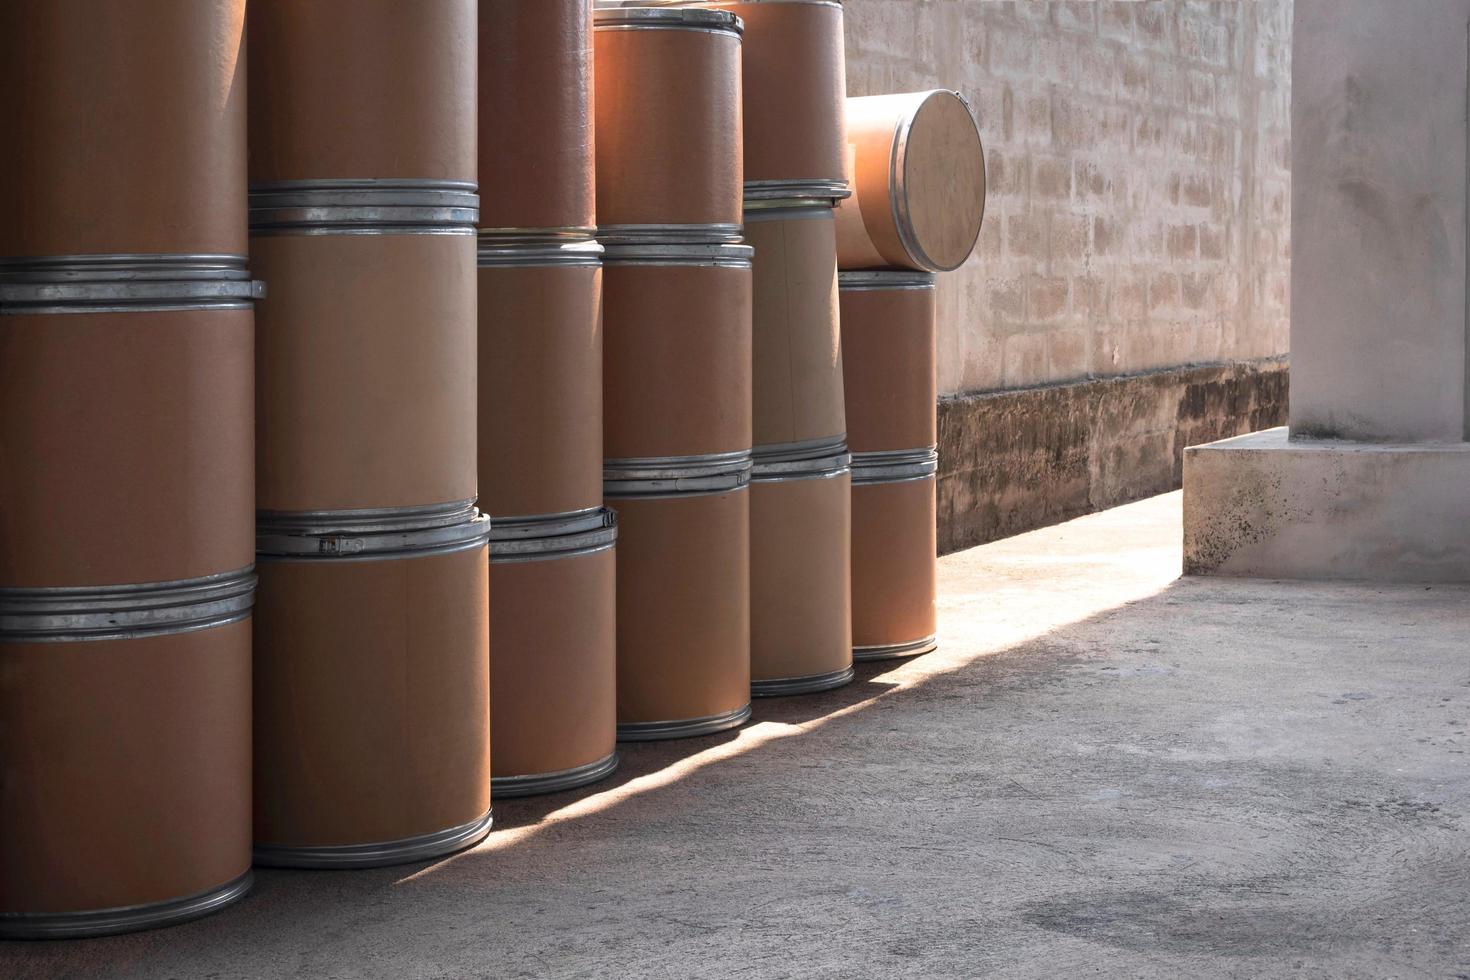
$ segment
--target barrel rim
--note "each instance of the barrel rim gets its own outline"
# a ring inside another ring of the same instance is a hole
[[[567,558],[591,554],[611,549],[615,544],[618,532],[616,514],[612,509],[604,507],[601,511],[601,524],[593,528],[536,537],[527,536],[504,539],[491,539],[489,560],[493,565]]]
[[[447,504],[412,507],[290,513],[263,511],[257,513],[256,553],[259,561],[304,560],[358,561],[393,560],[483,547],[489,539],[491,520],[470,504],[460,501]]]
[[[749,485],[753,463],[751,451],[745,451],[678,457],[648,457],[633,459],[609,459],[604,462],[604,496],[611,498],[643,498],[725,493],[742,489]]]
[[[852,482],[854,486],[887,483],[897,483],[928,479],[937,475],[938,467],[938,454],[935,448],[859,453],[853,453],[852,468]]]
[[[542,514],[511,516],[492,516],[492,527],[490,538],[492,542],[523,538],[548,537],[582,532],[604,526],[606,508],[600,505],[579,510]]]
[[[505,799],[558,792],[576,788],[596,782],[613,774],[617,770],[620,760],[616,750],[605,757],[583,765],[555,771],[492,777],[491,784],[492,797]]]
[[[616,243],[604,241],[603,265],[674,266],[717,267],[747,269],[752,267],[755,251],[753,246],[737,242],[715,243],[681,242]]]
[[[477,263],[480,268],[538,267],[601,267],[604,247],[594,240],[530,243],[498,243],[488,244],[482,234],[477,245]]]
[[[476,234],[479,217],[479,199],[476,182],[432,179],[344,178],[262,182],[250,185],[248,217],[251,234]]]
[[[893,269],[882,270],[840,270],[838,276],[839,290],[854,291],[870,290],[874,291],[907,289],[912,290],[934,290],[937,285],[937,273],[919,270]]]
[[[764,199],[757,201],[747,200],[744,217],[746,225],[771,220],[835,220],[834,202],[830,199],[824,198],[803,197],[799,198]]]
[[[692,30],[713,33],[723,33],[740,38],[744,30],[744,20],[730,11],[698,7],[654,7],[634,1],[625,5],[617,0],[597,0],[593,14],[594,30],[603,31],[612,29],[633,30]]]
[[[833,202],[851,197],[852,191],[846,178],[832,178],[748,180],[743,183],[743,195],[746,209],[752,209],[752,204],[758,207],[768,206],[763,202],[774,200],[815,199],[826,201],[829,207]]]
[[[852,456],[844,446],[842,452],[807,459],[767,461],[757,457],[753,465],[752,483],[776,483],[828,479],[832,479],[850,472],[852,467]]]
[[[845,667],[829,672],[805,676],[761,679],[752,677],[751,692],[753,697],[774,697],[818,693],[844,686],[855,678],[855,666],[851,662]]]
[[[89,587],[0,588],[0,643],[73,642],[139,638],[210,629],[246,618],[254,604],[257,579],[252,565],[241,569],[183,580]]]
[[[910,657],[931,652],[937,649],[937,634],[930,634],[918,639],[899,643],[857,646],[853,646],[853,658],[855,663],[861,663]]]
[[[957,263],[947,266],[937,262],[929,255],[917,238],[907,194],[907,141],[919,111],[935,95],[953,96],[963,105],[982,148],[982,164],[983,168],[983,140],[974,109],[962,93],[955,90],[939,88],[921,92],[911,111],[904,113],[896,122],[890,157],[891,186],[889,195],[892,217],[901,242],[909,256],[925,269],[932,272],[948,272],[959,268],[973,253],[983,223],[985,200],[981,204],[981,220],[977,222],[975,235],[964,257]]]
[[[498,248],[521,244],[540,245],[589,241],[595,240],[597,229],[595,225],[576,225],[539,227],[525,226],[489,226],[481,224],[478,229],[478,237],[482,247]]]
[[[256,842],[252,849],[254,863],[261,866],[288,868],[336,869],[381,867],[424,860],[457,851],[480,841],[489,833],[493,822],[493,808],[469,822],[435,831],[390,841],[337,845],[294,845]]]
[[[733,710],[712,715],[688,719],[645,722],[618,722],[616,736],[618,741],[645,741],[692,737],[716,733],[740,726],[751,718],[753,706],[749,702]]]
[[[46,913],[0,912],[0,939],[77,939],[119,934],[179,924],[201,918],[235,902],[248,893],[253,884],[253,872],[248,869],[221,885],[193,894],[151,903],[69,912]]]
[[[742,237],[742,225],[734,223],[624,223],[618,224],[598,225],[597,238],[609,247],[699,245],[740,244]]]
[[[838,454],[847,452],[847,434],[843,432],[835,435],[783,443],[759,444],[753,447],[753,458],[759,464],[810,459]]]

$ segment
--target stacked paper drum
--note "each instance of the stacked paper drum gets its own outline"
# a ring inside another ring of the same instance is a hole
[[[754,464],[751,493],[751,674],[754,695],[800,694],[835,688],[852,679],[849,463],[843,393],[843,357],[839,331],[834,201],[845,196],[843,8],[833,0],[753,0],[714,5],[738,14],[746,24],[743,63],[745,236],[754,249],[753,308]]]
[[[750,715],[751,248],[739,243],[741,217],[740,20],[726,11],[599,4],[595,16],[598,235],[604,243],[604,492],[619,521],[617,568],[617,725],[621,739],[675,738],[728,730]]]
[[[837,223],[848,440],[852,451],[852,583],[854,656],[858,661],[907,656],[931,651],[936,645],[936,492],[935,273],[956,269],[972,252],[985,210],[985,169],[978,128],[967,104],[956,92],[940,91],[847,99],[852,196],[838,206]]]
[[[302,867],[362,867],[428,858],[478,841],[490,828],[487,584],[487,521],[476,511],[475,136],[475,3],[469,0],[401,4],[398,0],[254,0],[249,7],[251,251],[272,289],[258,316],[258,564],[261,581],[255,649],[255,854],[258,863]]]
[[[602,506],[602,249],[594,239],[591,0],[480,0],[480,58],[479,410],[480,506],[492,515],[490,555],[493,793],[503,797],[562,790],[592,782],[615,770],[615,534],[614,514]]]
[[[86,936],[168,924],[203,915],[242,896],[250,885],[251,613],[253,598],[252,301],[260,292],[246,270],[243,0],[151,0],[122,6],[98,0],[0,4],[0,127],[9,142],[0,162],[0,829],[0,938]]]

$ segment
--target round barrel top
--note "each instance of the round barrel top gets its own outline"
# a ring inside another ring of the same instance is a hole
[[[976,120],[967,102],[957,93],[940,89],[925,94],[911,113],[900,124],[894,162],[899,205],[914,240],[910,243],[940,271],[952,270],[962,264],[971,253],[978,238],[985,209],[986,179],[983,149]]]

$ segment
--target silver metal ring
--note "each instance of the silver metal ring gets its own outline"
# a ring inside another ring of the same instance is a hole
[[[390,560],[483,547],[490,534],[490,518],[463,501],[429,507],[301,513],[260,512],[257,517],[256,551],[259,560]]]
[[[748,703],[740,708],[725,713],[684,720],[624,723],[617,724],[617,740],[622,741],[649,741],[701,736],[716,733],[740,726],[751,718],[752,706]]]
[[[72,939],[104,936],[175,925],[206,916],[239,900],[249,892],[253,883],[253,872],[248,871],[222,885],[193,895],[151,903],[85,911],[52,913],[0,913],[0,939]]]
[[[759,459],[753,464],[752,483],[773,483],[836,478],[851,471],[852,458],[847,452],[805,460],[764,461]]]
[[[597,237],[606,245],[643,245],[659,249],[677,250],[681,248],[705,245],[738,245],[742,237],[742,226],[738,224],[718,224],[624,224],[599,226]]]
[[[474,182],[384,179],[380,180],[317,180],[285,181],[251,185],[249,203],[249,221],[252,234],[475,234],[479,215],[479,199]]]
[[[470,822],[442,830],[393,841],[348,845],[293,845],[256,843],[253,848],[254,863],[259,866],[307,869],[358,869],[380,867],[426,860],[460,850],[478,843],[489,833],[492,825],[492,811],[487,810],[484,815]]]
[[[677,495],[692,493],[720,493],[739,489],[749,484],[753,460],[749,450],[699,456],[608,459],[604,464],[604,496],[609,497],[643,497]]]
[[[800,199],[774,199],[757,202],[748,202],[745,212],[745,222],[747,226],[765,221],[820,220],[831,221],[835,220],[832,202],[828,200],[808,198]]]
[[[487,244],[487,240],[481,235],[477,251],[477,261],[480,268],[528,267],[601,267],[604,248],[594,240],[560,243],[517,244],[503,243]]]
[[[937,648],[937,636],[932,634],[916,640],[901,643],[881,645],[855,646],[853,652],[855,662],[869,662],[909,657],[931,652]]]
[[[853,193],[845,178],[821,178],[786,180],[761,180],[744,182],[743,192],[746,210],[768,207],[772,202],[802,199],[809,199],[824,202],[829,208],[835,201],[848,198]]]
[[[619,757],[616,751],[603,758],[588,764],[554,772],[497,777],[493,777],[491,783],[492,797],[500,799],[521,797],[559,792],[577,788],[596,782],[613,774],[618,767]]]
[[[753,448],[753,459],[758,463],[768,463],[792,460],[804,460],[836,455],[847,452],[847,437],[845,432],[836,435],[786,443],[775,443],[758,445]]]
[[[36,643],[92,641],[139,638],[210,629],[247,618],[254,603],[256,580],[252,567],[240,570],[185,580],[98,587],[0,588],[0,643]]]
[[[843,686],[852,681],[855,676],[855,667],[850,664],[844,668],[831,672],[801,677],[753,680],[751,684],[751,692],[754,697],[768,697],[810,694],[834,689]]]
[[[245,256],[196,253],[111,253],[107,254],[0,258],[0,314],[19,315],[234,309],[247,309],[266,294],[264,284],[250,279]]]
[[[603,527],[606,521],[605,508],[598,506],[575,511],[538,515],[509,516],[492,516],[492,526],[490,538],[492,542],[534,537],[547,537],[578,533]]]
[[[844,291],[912,289],[917,290],[932,290],[936,287],[937,275],[933,273],[914,270],[880,270],[844,271],[838,273],[839,289]]]
[[[502,247],[513,244],[545,244],[553,242],[572,242],[593,240],[596,236],[596,226],[516,227],[496,227],[480,225],[478,235],[483,247]]]
[[[636,0],[596,0],[594,14],[594,27],[596,31],[617,30],[694,30],[715,33],[726,33],[738,38],[743,34],[743,20],[729,11],[691,7],[653,7]]]
[[[175,282],[194,280],[249,280],[248,260],[246,255],[217,253],[97,253],[83,254],[0,258],[0,283],[71,283],[134,282],[156,280]]]
[[[600,514],[600,525],[595,528],[539,537],[517,537],[490,541],[490,562],[495,565],[511,563],[559,559],[590,554],[610,549],[614,546],[617,536],[616,514],[611,510],[603,507]]]
[[[936,476],[938,468],[938,454],[933,448],[892,452],[852,453],[852,482],[854,486],[882,483],[895,483],[926,479]]]

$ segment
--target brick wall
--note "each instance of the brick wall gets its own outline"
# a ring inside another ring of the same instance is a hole
[[[987,215],[975,257],[940,282],[940,390],[946,393],[990,391],[1143,372],[1189,364],[1265,358],[1287,351],[1289,259],[1289,102],[1291,0],[1243,2],[989,2],[985,0],[845,0],[849,91],[854,95],[950,86],[966,94],[977,111],[987,152],[990,186]]]

